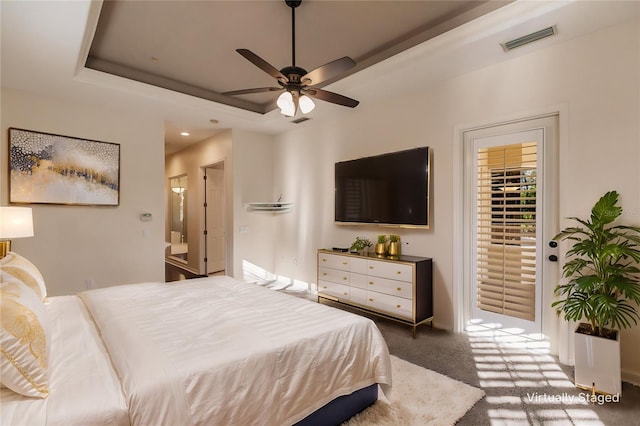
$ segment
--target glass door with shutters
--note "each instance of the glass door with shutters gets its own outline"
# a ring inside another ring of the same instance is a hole
[[[541,333],[541,314],[543,251],[543,219],[542,208],[544,188],[543,167],[544,129],[535,129],[472,139],[471,144],[473,167],[470,184],[471,230],[470,248],[471,252],[472,317],[496,324],[503,328],[517,328],[529,333]]]

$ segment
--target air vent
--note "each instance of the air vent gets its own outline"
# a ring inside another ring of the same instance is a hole
[[[294,120],[291,121],[291,123],[297,124],[310,120],[310,118],[306,117],[301,117],[301,118]]]
[[[555,35],[557,32],[555,25],[518,38],[501,44],[504,51],[509,51],[514,49],[539,40]]]

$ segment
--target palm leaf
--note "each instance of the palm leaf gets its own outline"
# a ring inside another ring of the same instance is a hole
[[[611,223],[617,219],[622,213],[622,207],[617,206],[618,198],[618,193],[615,191],[610,191],[603,195],[596,203],[592,209],[591,216],[592,223],[598,223],[604,225]]]

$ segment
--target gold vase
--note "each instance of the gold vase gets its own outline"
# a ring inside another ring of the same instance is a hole
[[[400,255],[400,242],[395,241],[389,243],[388,253],[390,257],[399,257]]]
[[[375,251],[376,255],[380,257],[384,257],[385,256],[387,251],[385,243],[377,243],[375,247]]]

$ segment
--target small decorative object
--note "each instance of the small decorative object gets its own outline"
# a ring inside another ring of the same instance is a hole
[[[14,128],[9,128],[9,202],[14,203],[35,203],[119,206],[120,166],[120,144],[102,142]]]
[[[569,240],[573,244],[566,254],[570,259],[563,265],[563,277],[570,281],[556,287],[555,293],[562,298],[552,303],[559,315],[563,312],[565,320],[582,321],[575,332],[575,385],[598,393],[621,394],[620,350],[618,330],[637,325],[640,318],[637,307],[640,302],[640,283],[638,279],[640,256],[640,227],[611,225],[622,213],[622,209],[618,204],[618,192],[610,191],[603,195],[592,208],[590,219],[570,218],[578,222],[578,226],[566,228],[555,236],[554,240]]]
[[[389,238],[389,244],[388,251],[389,257],[395,258],[400,256],[400,236],[396,235],[390,235]]]
[[[388,240],[386,235],[379,235],[377,239],[377,243],[375,246],[375,252],[379,257],[383,257],[386,255],[387,249],[386,244]]]
[[[370,240],[366,238],[356,237],[356,239],[352,245],[350,249],[351,252],[356,252],[360,254],[363,254],[366,249],[372,246],[372,244]]]

